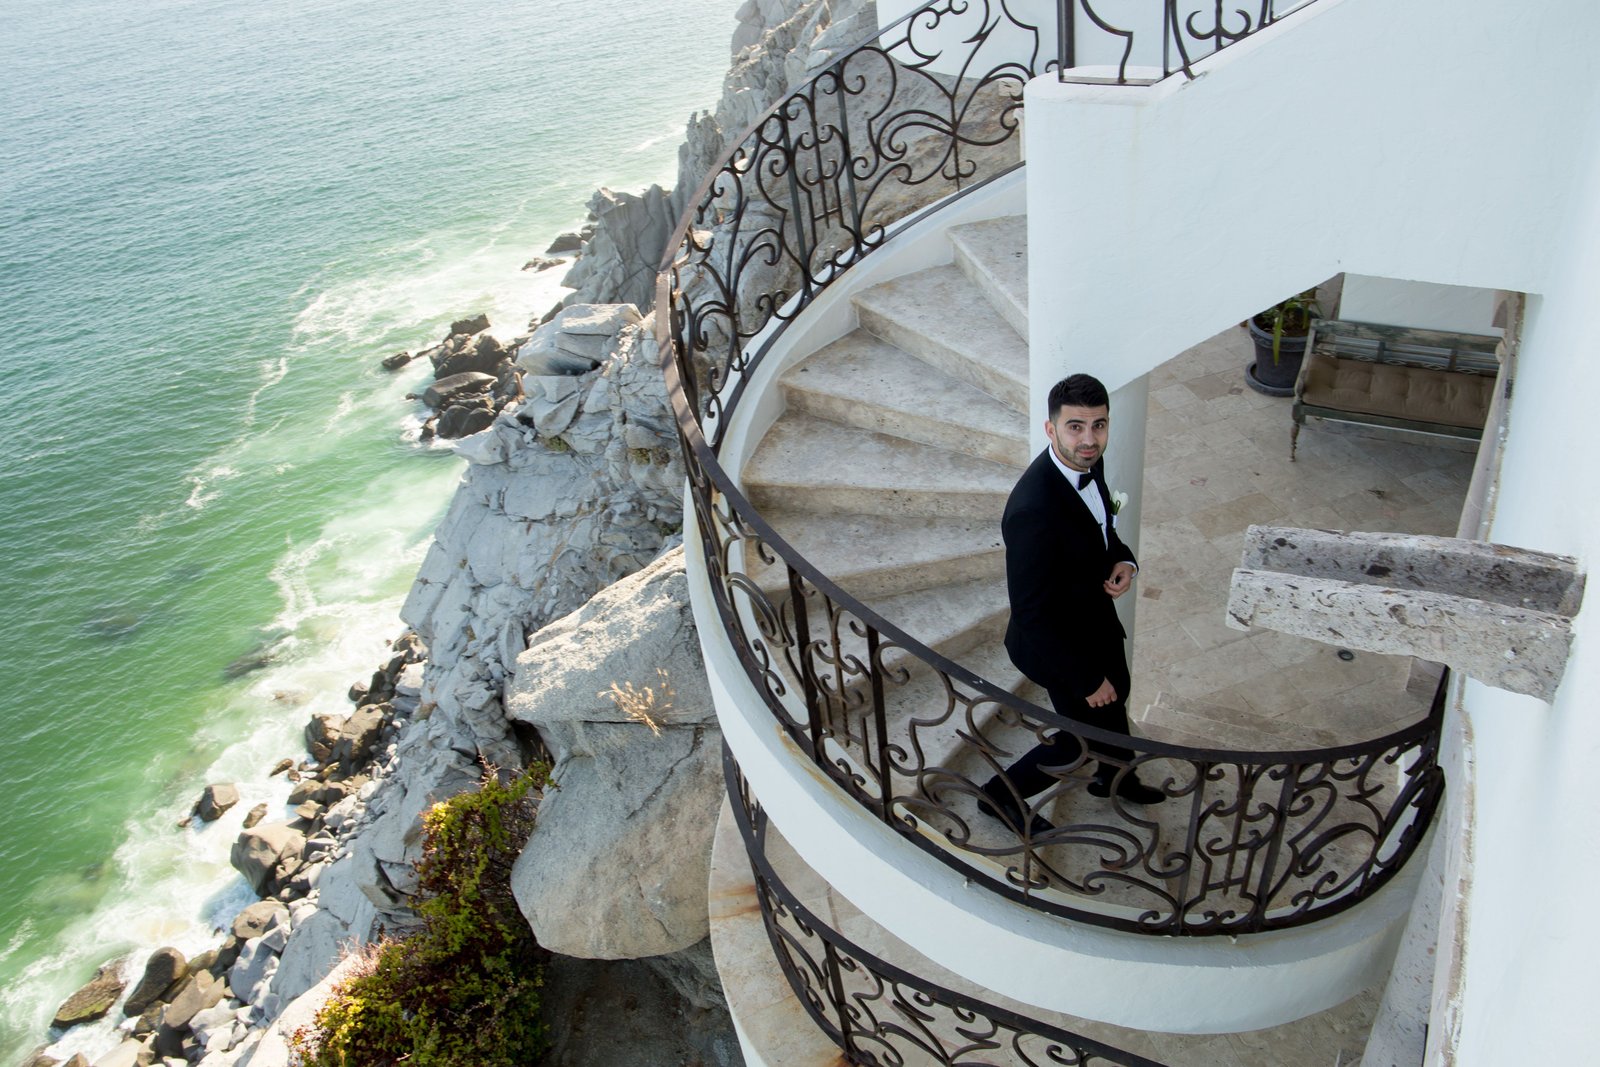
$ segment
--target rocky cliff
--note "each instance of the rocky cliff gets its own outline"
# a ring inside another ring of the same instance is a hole
[[[411,635],[369,684],[352,691],[358,707],[344,720],[310,723],[295,820],[256,824],[241,837],[235,863],[267,898],[213,957],[189,962],[153,955],[140,988],[158,984],[141,1031],[95,1067],[147,1062],[158,1042],[163,1055],[184,1052],[208,1067],[286,1067],[286,1033],[309,1019],[347,947],[409,926],[422,811],[479,781],[486,764],[516,769],[537,755],[551,758],[553,784],[514,875],[518,903],[542,945],[572,958],[645,961],[658,982],[695,1010],[714,1012],[720,996],[706,938],[706,874],[720,791],[720,743],[688,605],[681,547],[683,471],[649,317],[657,263],[684,204],[728,140],[835,52],[872,31],[873,5],[855,0],[747,0],[740,8],[724,95],[714,110],[691,117],[674,191],[596,192],[564,307],[525,339],[488,347],[468,319],[429,355],[443,377],[470,377],[455,403],[466,469],[401,613]],[[737,1062],[730,1033],[701,1043],[697,1054],[713,1062]],[[566,1049],[560,1063],[585,1063],[581,1050]]]

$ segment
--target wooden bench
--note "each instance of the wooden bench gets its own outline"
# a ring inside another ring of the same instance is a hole
[[[1335,320],[1314,320],[1294,392],[1291,462],[1295,457],[1300,429],[1309,418],[1464,440],[1481,440],[1500,365],[1496,353],[1499,337]]]

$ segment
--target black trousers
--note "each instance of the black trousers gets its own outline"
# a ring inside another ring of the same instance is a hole
[[[1083,752],[1078,737],[1066,732],[1058,732],[1026,753],[1003,771],[1018,794],[1026,799],[1056,784],[1059,779],[1042,768],[1067,766],[1078,760]],[[1097,708],[1088,706],[1081,695],[1066,689],[1047,689],[1054,710],[1064,717],[1092,726],[1126,735],[1130,733],[1125,691],[1110,704]],[[1132,757],[1131,750],[1104,744],[1091,744],[1090,754],[1125,761]],[[1097,775],[1109,777],[1117,770],[1115,765],[1101,764]],[[990,785],[998,788],[1001,795],[1008,795],[998,780],[991,780]]]

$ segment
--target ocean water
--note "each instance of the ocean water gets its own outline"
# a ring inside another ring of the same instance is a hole
[[[560,271],[521,272],[520,265],[581,219],[592,188],[670,183],[685,118],[716,101],[738,0],[420,3],[416,0],[9,0],[1,23],[8,68],[0,98],[0,301],[6,328],[0,371],[0,769],[8,803],[0,828],[0,1064],[14,1063],[43,1038],[54,1008],[104,961],[169,943],[194,953],[251,897],[226,860],[244,812],[260,801],[281,805],[289,784],[264,777],[277,758],[302,755],[301,726],[313,711],[348,711],[345,689],[383,660],[408,583],[461,467],[449,450],[415,444],[422,366],[390,376],[377,365],[390,352],[432,344],[452,319],[483,310],[506,337],[558,300]],[[211,781],[239,781],[243,801],[214,827],[176,827],[202,786]],[[118,1039],[103,1025],[72,1030],[56,1049],[96,1054]]]

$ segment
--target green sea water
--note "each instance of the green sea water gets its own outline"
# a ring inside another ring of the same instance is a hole
[[[592,188],[670,183],[685,118],[716,100],[738,0],[417,3],[413,0],[7,0],[0,21],[9,66],[0,93],[0,302],[6,329],[0,371],[0,774],[9,802],[0,824],[0,1065],[14,1062],[43,1039],[54,1007],[107,959],[170,943],[197,952],[250,896],[226,860],[242,814],[256,803],[282,804],[288,784],[265,773],[279,757],[301,755],[300,727],[314,711],[348,711],[344,690],[384,658],[384,642],[399,633],[398,608],[461,466],[448,449],[416,444],[421,366],[391,376],[377,368],[383,355],[432,343],[452,319],[483,310],[507,337],[558,299],[560,273],[519,270],[559,232],[579,223]],[[238,781],[244,800],[217,826],[179,830],[175,824],[208,781]],[[70,1031],[56,1049],[96,1054],[117,1040],[106,1026]]]

